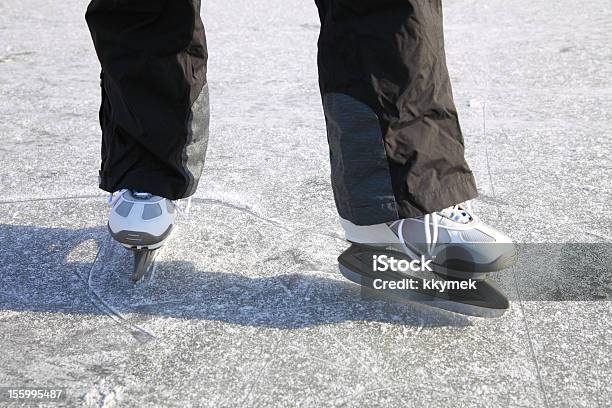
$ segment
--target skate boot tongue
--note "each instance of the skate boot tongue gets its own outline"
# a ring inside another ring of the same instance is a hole
[[[473,220],[473,218],[470,214],[467,208],[466,208],[461,204],[459,204],[454,206],[444,209],[438,212],[439,215],[446,218],[451,220],[451,221],[463,224],[467,224]]]

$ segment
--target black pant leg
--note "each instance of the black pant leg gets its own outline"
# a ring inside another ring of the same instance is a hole
[[[464,144],[445,60],[442,8],[441,0],[316,0],[321,20],[318,61],[320,85],[327,127],[331,162],[333,191],[340,216],[360,225],[369,225],[430,213],[477,196],[474,178],[464,158]]]
[[[86,18],[101,66],[102,104],[100,110],[100,120],[102,131],[102,160],[100,174],[100,188],[110,192],[125,188],[152,193],[171,199],[187,197],[195,192],[202,169],[208,140],[209,109],[206,76],[207,53],[204,30],[200,15],[200,0],[92,0],[88,7]]]

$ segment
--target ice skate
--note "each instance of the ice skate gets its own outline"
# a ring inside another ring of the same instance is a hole
[[[108,223],[108,228],[111,235],[116,241],[134,252],[134,267],[132,279],[135,283],[142,279],[152,268],[159,251],[173,231],[175,219],[179,208],[176,202],[147,193],[136,192],[128,190],[122,190],[111,197],[111,208]]]
[[[502,292],[487,278],[489,274],[511,267],[516,261],[517,255],[516,247],[507,236],[480,221],[467,205],[460,204],[420,218],[404,219],[389,223],[370,226],[357,226],[346,220],[341,220],[347,239],[353,245],[338,258],[341,273],[350,280],[374,291],[394,299],[422,302],[451,311],[478,316],[493,317],[502,315],[510,305]],[[413,279],[415,284],[409,289],[396,289],[397,283],[381,285],[381,282],[398,282]],[[421,268],[408,268],[409,264],[416,267]]]

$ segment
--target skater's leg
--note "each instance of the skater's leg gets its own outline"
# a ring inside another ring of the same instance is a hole
[[[464,158],[464,145],[445,60],[441,0],[316,0],[321,21],[319,44],[319,77],[330,150],[333,192],[347,240],[355,244],[338,259],[341,269],[349,278],[363,284],[363,279],[379,276],[372,268],[372,255],[391,249],[401,258],[428,259],[437,274],[483,279],[487,273],[507,268],[516,261],[516,249],[508,237],[483,223],[473,214],[469,205],[460,204],[477,196],[474,178]],[[491,307],[505,309],[507,302],[503,300]]]
[[[208,139],[208,92],[206,80],[206,68],[207,54],[199,0],[131,0],[127,1],[105,0],[92,0],[87,10],[86,17],[102,70],[102,104],[100,110],[100,119],[102,131],[102,161],[100,173],[100,188],[110,192],[126,189],[146,192],[169,199],[178,199],[194,194],[201,173]]]
[[[320,81],[330,149],[333,191],[340,217],[358,225],[371,225],[428,214],[473,198],[477,195],[474,179],[464,157],[464,146],[445,61],[441,0],[316,0],[321,20],[318,57]]]

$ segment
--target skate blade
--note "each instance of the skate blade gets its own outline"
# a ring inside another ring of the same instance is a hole
[[[150,249],[136,248],[133,247],[129,249],[134,252],[134,270],[132,276],[132,282],[136,284],[142,281],[145,276],[152,276],[156,268],[156,262],[159,257],[177,233],[178,227],[177,225],[172,225],[166,239],[161,243]]]
[[[132,276],[132,282],[135,284],[139,282],[147,274],[154,269],[155,265],[155,261],[158,255],[159,249],[133,249],[134,255],[134,268]]]
[[[375,289],[373,283],[373,279],[362,275],[353,271],[339,263],[339,269],[342,275],[351,281],[361,286],[363,291],[362,294],[366,294],[368,298],[373,298],[377,300],[394,301],[402,303],[408,302],[412,302],[465,315],[486,318],[492,318],[501,317],[509,307],[508,299],[490,282],[486,281],[478,281],[478,287],[479,297],[475,302],[472,295],[469,301],[465,298],[458,297],[454,299],[445,296],[439,295],[431,291],[424,291],[404,289]]]

